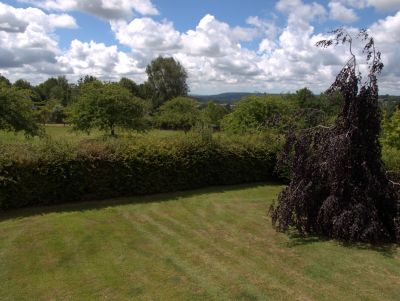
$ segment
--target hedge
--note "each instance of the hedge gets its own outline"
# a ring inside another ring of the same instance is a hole
[[[68,202],[134,195],[150,194],[190,189],[214,185],[236,184],[277,179],[274,170],[276,162],[277,144],[265,139],[222,139],[206,141],[200,137],[191,136],[186,138],[158,141],[118,141],[105,143],[95,142],[77,145],[49,142],[36,146],[0,146],[0,210],[12,208],[54,204]]]

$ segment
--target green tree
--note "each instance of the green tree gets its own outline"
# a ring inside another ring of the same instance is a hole
[[[289,127],[293,122],[293,114],[296,106],[281,97],[265,96],[250,96],[242,99],[236,106],[232,112],[225,116],[221,122],[221,127],[229,132],[238,133],[261,131],[268,129],[283,129]]]
[[[200,117],[200,111],[198,110],[196,101],[190,98],[186,97],[178,97],[164,103],[160,108],[158,113],[155,117],[156,124],[161,128],[166,129],[181,130],[188,131],[199,121]]]
[[[138,96],[143,99],[151,101],[153,96],[153,90],[151,84],[147,81],[138,86]]]
[[[29,81],[22,79],[18,79],[18,80],[14,82],[13,86],[17,88],[18,89],[24,89],[28,90],[32,89],[32,87]]]
[[[219,129],[221,121],[224,117],[226,115],[229,113],[226,107],[221,105],[219,105],[211,101],[210,101],[205,108],[203,108],[201,112],[202,114],[202,118],[205,123],[209,125]]]
[[[115,136],[115,131],[117,127],[139,130],[144,128],[145,124],[144,118],[148,107],[145,101],[136,97],[132,96],[128,90],[115,83],[104,83],[97,81],[92,81],[82,85],[79,94],[77,101],[72,104],[70,110],[70,121],[73,125],[74,130],[89,132],[91,129],[96,128],[109,133],[111,136]]]
[[[22,79],[18,79],[18,80],[14,82],[13,86],[17,89],[20,90],[24,90],[29,91],[29,96],[32,101],[36,103],[38,103],[42,101],[42,99],[40,95],[35,88],[35,87],[32,86],[29,81]]]
[[[0,83],[0,130],[13,131],[17,132],[22,131],[27,135],[32,136],[41,134],[41,130],[35,119],[34,112],[34,106],[26,90],[19,90],[14,87],[9,86],[5,83]]]
[[[124,77],[122,77],[119,82],[119,85],[125,88],[134,96],[139,96],[139,88],[137,84],[132,80],[128,78]]]
[[[48,101],[50,100],[60,102],[63,106],[67,106],[71,101],[71,86],[65,76],[59,76],[56,78],[52,77],[37,86],[37,90],[41,96],[43,101]]]
[[[146,72],[148,76],[148,81],[152,88],[152,101],[155,108],[159,107],[162,104],[167,101],[179,96],[186,96],[189,89],[187,83],[187,73],[183,66],[171,56],[170,58],[158,57],[149,64],[146,69]]]
[[[0,85],[3,84],[6,86],[10,87],[11,86],[11,82],[4,76],[0,74]]]

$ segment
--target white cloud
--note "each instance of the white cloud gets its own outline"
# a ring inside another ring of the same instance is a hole
[[[19,0],[22,2],[26,2],[47,10],[66,11],[81,11],[107,20],[124,19],[131,18],[136,13],[143,15],[156,15],[159,13],[156,7],[152,4],[151,0]]]
[[[381,90],[392,91],[399,91],[400,83],[400,71],[399,67],[400,57],[400,11],[395,14],[396,15],[386,17],[385,19],[378,21],[371,26],[369,30],[370,34],[374,37],[377,49],[382,52],[382,59],[385,66],[383,68],[380,85]]]
[[[353,9],[348,8],[338,2],[330,2],[328,5],[330,9],[329,17],[334,20],[340,21],[346,23],[350,23],[354,22],[358,20],[358,17]]]
[[[57,28],[74,28],[77,26],[75,21],[71,16],[67,15],[46,14],[39,9],[34,8],[18,9],[11,6],[0,3],[0,51],[1,55],[0,62],[0,69],[5,69],[12,68],[25,68],[29,65],[30,70],[37,70],[37,72],[41,72],[49,70],[48,66],[56,63],[55,57],[59,52],[58,43],[52,32]],[[18,74],[18,70],[15,69],[13,74]]]
[[[88,74],[93,75],[99,78],[109,80],[129,75],[137,80],[143,81],[144,68],[138,68],[138,62],[127,54],[119,51],[115,45],[111,46],[106,46],[105,44],[92,41],[88,43],[84,43],[78,40],[73,40],[68,51],[64,54],[57,57],[57,62],[62,66],[67,66],[71,68],[70,72],[73,78],[76,78]]]
[[[398,0],[336,0],[346,5],[357,8],[358,9],[362,9],[368,7],[373,7],[378,10],[384,11],[391,10],[396,10],[400,9],[400,1]]]
[[[121,20],[111,22],[111,29],[115,32],[116,38],[120,43],[131,47],[133,51],[147,53],[150,55],[155,52],[160,53],[166,53],[169,51],[180,48],[181,38],[179,32],[175,30],[173,24],[170,22],[165,21],[161,22],[157,22],[149,18],[137,18],[129,23]]]

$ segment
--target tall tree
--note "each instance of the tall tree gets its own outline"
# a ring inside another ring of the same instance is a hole
[[[125,88],[134,96],[139,96],[139,88],[137,84],[132,80],[128,78],[124,77],[122,77],[119,82],[119,85]]]
[[[152,100],[154,107],[158,107],[165,102],[179,96],[187,96],[189,89],[187,83],[187,72],[181,64],[172,57],[167,58],[159,57],[154,60],[147,66],[146,71],[148,79],[153,91]]]
[[[332,127],[317,127],[303,131],[298,135],[291,135],[287,141],[283,158],[290,158],[293,153],[293,177],[288,187],[279,195],[277,204],[271,211],[273,223],[278,230],[285,231],[294,226],[301,234],[312,233],[346,241],[378,242],[400,240],[399,191],[395,184],[388,179],[381,160],[381,150],[378,138],[380,131],[380,112],[378,106],[378,93],[377,76],[383,67],[379,52],[375,51],[374,40],[368,36],[365,30],[361,30],[357,37],[365,42],[364,52],[369,69],[367,80],[363,84],[357,68],[356,56],[352,53],[353,39],[344,29],[338,29],[333,32],[334,38],[318,42],[317,46],[327,47],[333,45],[348,44],[351,57],[337,76],[328,93],[338,91],[342,94],[344,102],[341,112]]]

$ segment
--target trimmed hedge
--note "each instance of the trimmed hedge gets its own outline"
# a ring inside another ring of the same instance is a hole
[[[192,135],[185,138],[156,141],[143,139],[134,143],[118,140],[112,142],[90,143],[75,145],[64,143],[47,142],[38,146],[0,146],[0,210],[28,206],[32,206],[133,195],[150,194],[190,189],[214,185],[234,184],[277,179],[274,170],[276,162],[277,144],[262,138],[221,139],[206,141],[199,136]]]

